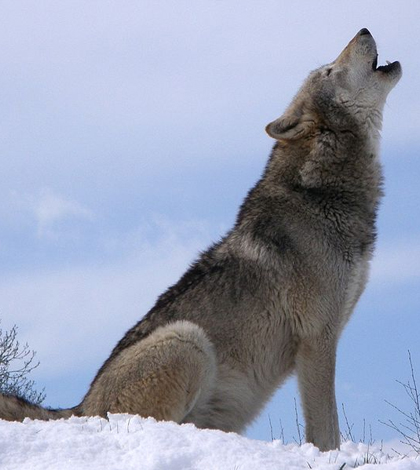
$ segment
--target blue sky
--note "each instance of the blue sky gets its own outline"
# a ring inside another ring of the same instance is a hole
[[[369,285],[343,335],[338,352],[337,394],[357,432],[366,420],[377,439],[392,439],[393,433],[377,421],[400,418],[383,400],[408,408],[409,403],[396,379],[404,381],[410,376],[406,350],[410,349],[420,377],[419,316],[420,302],[419,134],[420,4],[416,1],[291,2],[235,0],[155,1],[44,1],[1,2],[0,57],[0,316],[3,328],[19,325],[19,337],[37,351],[41,364],[34,374],[37,385],[46,387],[46,405],[65,407],[79,403],[95,373],[124,332],[152,306],[157,296],[180,276],[198,253],[230,228],[243,197],[260,176],[273,143],[263,130],[266,124],[279,117],[310,70],[333,60],[359,29],[368,26],[378,43],[380,64],[400,59],[405,75],[390,95],[385,109],[382,148],[387,191],[379,214],[379,240]],[[278,438],[281,418],[287,439],[295,435],[294,414],[295,381],[291,379],[278,393],[247,434],[253,438],[270,439],[269,414]]]

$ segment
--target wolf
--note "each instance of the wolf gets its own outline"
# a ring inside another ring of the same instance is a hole
[[[312,72],[282,116],[269,124],[265,130],[276,142],[261,178],[249,192],[240,208],[234,227],[220,240],[199,256],[177,283],[160,296],[152,309],[120,340],[98,372],[82,402],[71,409],[52,410],[33,405],[18,397],[0,395],[0,419],[20,420],[24,418],[53,419],[72,416],[105,416],[109,413],[127,413],[184,423],[193,423],[198,427],[240,432],[252,421],[282,382],[293,373],[297,375],[306,426],[306,439],[324,451],[339,448],[339,428],[334,385],[337,342],[366,284],[376,236],[375,219],[382,192],[382,176],[378,153],[383,108],[387,95],[403,75],[399,61],[378,67],[376,42],[365,27],[358,32],[335,61]]]

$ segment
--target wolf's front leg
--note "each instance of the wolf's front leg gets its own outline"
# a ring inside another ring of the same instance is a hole
[[[298,379],[306,426],[306,441],[311,442],[323,451],[339,448],[340,442],[337,409],[335,395],[335,361],[337,340],[331,332],[325,332],[320,336],[302,339],[297,355],[296,362]]]

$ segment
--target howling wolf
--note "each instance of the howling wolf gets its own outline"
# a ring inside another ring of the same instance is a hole
[[[19,420],[25,418],[52,419],[71,416],[105,416],[109,413],[130,413],[183,423],[190,422],[199,427],[239,432],[254,418],[274,392],[291,373],[297,373],[306,426],[306,438],[322,450],[339,448],[339,433],[334,384],[336,350],[339,337],[366,285],[375,239],[375,222],[382,184],[378,150],[383,107],[387,96],[403,74],[399,61],[378,67],[376,42],[367,29],[361,29],[335,61],[312,72],[283,115],[265,128],[276,142],[262,177],[244,200],[232,230],[200,256],[175,285],[160,296],[152,309],[122,338],[98,372],[82,402],[69,410],[53,410],[35,406],[18,397],[0,395],[0,419]]]

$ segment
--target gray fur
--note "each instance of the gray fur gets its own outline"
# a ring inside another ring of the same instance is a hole
[[[387,94],[401,77],[401,68],[398,62],[376,70],[376,43],[367,30],[361,30],[334,62],[311,73],[283,116],[267,126],[267,132],[277,141],[262,177],[249,193],[240,209],[235,226],[222,240],[203,253],[180,280],[160,297],[150,312],[122,338],[100,370],[81,404],[71,410],[49,411],[30,406],[12,397],[0,397],[0,418],[15,420],[28,416],[45,419],[73,414],[106,416],[107,412],[126,412],[179,422],[191,422],[200,427],[239,432],[252,421],[288,375],[297,372],[306,424],[306,438],[323,450],[339,448],[339,432],[334,387],[336,349],[340,334],[366,285],[375,239],[375,219],[381,192],[382,177],[378,156],[378,142],[383,108]]]

